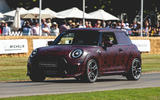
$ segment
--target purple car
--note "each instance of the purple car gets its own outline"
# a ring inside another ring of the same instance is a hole
[[[90,82],[95,82],[97,79],[97,77],[108,75],[121,75],[125,76],[128,80],[139,80],[141,76],[141,54],[139,50],[137,48],[131,41],[125,32],[121,30],[116,29],[94,28],[90,29],[86,28],[79,28],[75,29],[72,29],[68,30],[63,33],[60,34],[54,41],[50,42],[49,41],[49,46],[45,47],[43,47],[33,50],[28,60],[27,69],[27,74],[33,82],[34,81],[44,81],[46,77],[63,77],[61,78],[70,77],[74,77],[75,79]]]

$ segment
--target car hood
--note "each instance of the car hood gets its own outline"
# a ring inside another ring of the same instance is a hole
[[[96,48],[100,46],[81,46],[77,45],[79,46],[75,45],[54,45],[56,46],[51,46],[39,48],[38,50],[38,54],[41,55],[50,55],[55,56],[53,55],[57,56],[56,55],[60,56],[58,55],[64,56],[68,55],[70,52],[76,49],[81,49],[86,52],[93,52],[98,49]]]

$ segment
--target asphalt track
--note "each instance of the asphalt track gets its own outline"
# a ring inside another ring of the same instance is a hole
[[[70,93],[85,92],[96,91],[111,90],[122,89],[133,88],[137,88],[156,87],[160,87],[160,73],[153,73],[149,74],[143,74],[140,80],[138,81],[127,81],[125,77],[119,76],[109,76],[101,77],[94,83],[85,83],[77,81],[74,78],[64,79],[48,80],[44,82],[33,82],[29,81],[19,82],[1,82],[0,85],[0,98],[6,97],[23,96],[37,95],[48,94],[53,94]]]

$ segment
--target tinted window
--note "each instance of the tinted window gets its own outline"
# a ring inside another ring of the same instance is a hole
[[[59,39],[56,44],[61,45],[66,45],[64,44],[71,45],[98,45],[99,35],[100,34],[96,31],[73,31],[71,32],[67,32],[62,35]]]
[[[131,41],[128,36],[125,32],[117,32],[116,35],[117,40],[118,44],[131,44]]]
[[[117,41],[113,32],[106,32],[102,33],[102,45],[106,46],[104,45],[108,46],[111,46],[118,43],[117,42]]]

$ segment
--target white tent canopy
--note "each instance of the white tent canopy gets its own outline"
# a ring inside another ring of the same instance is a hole
[[[4,17],[2,13],[0,13],[0,18],[3,18]]]
[[[42,9],[42,13],[50,14],[54,17],[56,17],[57,13],[49,8],[45,8],[43,11]]]
[[[93,19],[106,20],[118,20],[120,19],[106,12],[102,9],[99,9],[99,10],[89,13],[91,15],[95,18]]]
[[[16,10],[14,10],[4,13],[5,14],[3,15],[10,16],[14,17],[16,12]],[[23,8],[19,8],[19,11],[20,15],[28,13],[28,11],[27,10]]]
[[[29,10],[28,9],[28,13],[22,15],[22,18],[27,18],[38,19],[39,17],[39,10],[41,10],[37,7],[35,7],[33,8]],[[41,11],[41,17],[44,18],[54,18],[56,16],[56,12],[53,11],[47,8],[48,9],[42,10]]]
[[[65,18],[83,18],[83,11],[82,11],[75,7],[69,9],[62,11],[61,11],[57,13],[59,16],[63,16]],[[86,13],[84,15],[85,20],[86,19],[91,19],[94,18],[90,15]]]
[[[49,8],[44,8],[46,9],[42,10],[42,14],[43,13],[51,14],[53,17],[58,18],[65,18],[62,16],[57,15],[57,13]]]

